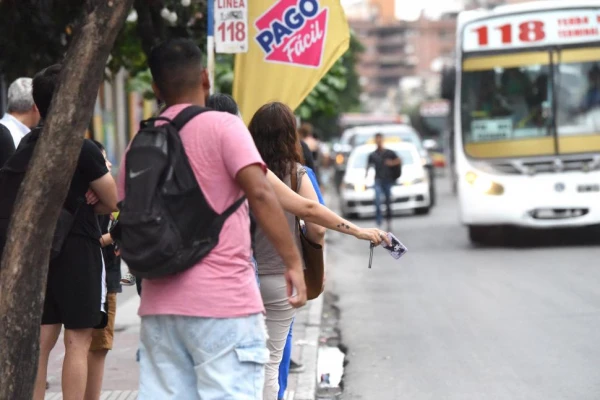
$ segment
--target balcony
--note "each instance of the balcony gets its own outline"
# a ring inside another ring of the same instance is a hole
[[[380,36],[377,41],[377,48],[402,48],[405,46],[406,42],[404,35],[392,35],[390,36]]]
[[[363,92],[371,96],[378,97],[383,97],[387,94],[388,88],[387,86],[384,86],[376,84],[369,84],[363,88]]]
[[[414,74],[414,70],[408,67],[400,66],[401,67],[389,68],[380,68],[375,76],[386,79],[389,78],[399,78],[410,75]]]
[[[390,54],[380,54],[377,59],[378,64],[383,65],[400,65],[404,64],[404,60],[405,56],[403,53],[399,52],[398,53]]]

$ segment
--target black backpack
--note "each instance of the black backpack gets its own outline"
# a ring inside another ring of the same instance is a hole
[[[403,164],[398,164],[400,165],[390,167],[386,167],[389,169],[389,173],[391,181],[394,182],[401,177],[402,165]]]
[[[182,127],[193,118],[209,109],[189,105],[172,120],[164,117],[153,118],[141,122],[140,130],[134,138],[127,153],[125,169],[125,188],[126,198],[119,204],[120,212],[119,216],[121,255],[133,274],[140,278],[150,279],[163,277],[179,273],[195,265],[206,256],[217,246],[220,233],[225,222],[246,200],[242,197],[221,214],[216,213],[207,202],[187,158],[179,133]],[[166,121],[163,125],[155,126],[156,121]]]

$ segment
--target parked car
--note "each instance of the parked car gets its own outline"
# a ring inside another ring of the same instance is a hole
[[[414,210],[416,214],[423,215],[429,213],[431,207],[430,188],[431,183],[427,171],[423,165],[420,153],[414,144],[405,142],[387,143],[386,148],[395,152],[402,159],[402,174],[392,188],[392,213]],[[375,195],[374,184],[375,172],[374,168],[370,168],[367,174],[367,163],[369,155],[377,149],[375,145],[367,144],[355,148],[349,158],[341,190],[340,197],[342,214],[349,217],[365,217],[375,215]]]
[[[342,180],[344,176],[349,155],[352,150],[358,146],[374,143],[374,138],[377,133],[381,133],[384,137],[385,143],[404,142],[412,143],[416,148],[419,154],[420,161],[426,170],[428,175],[430,191],[429,196],[431,200],[431,206],[435,205],[436,198],[435,181],[435,169],[434,162],[428,151],[425,147],[421,138],[415,129],[409,125],[401,124],[389,124],[387,125],[379,125],[359,126],[346,130],[342,136],[341,141],[334,150],[336,154],[335,158],[336,166],[337,184],[341,184]]]

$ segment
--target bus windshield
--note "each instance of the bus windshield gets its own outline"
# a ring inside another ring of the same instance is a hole
[[[600,68],[597,61],[598,47],[573,50],[548,51],[468,58],[464,60],[461,93],[461,116],[464,148],[467,155],[476,158],[491,158],[537,156],[594,151],[599,150],[590,146],[590,139],[598,147],[597,141],[590,138],[600,135]]]

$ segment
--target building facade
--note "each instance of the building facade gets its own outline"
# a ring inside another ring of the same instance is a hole
[[[364,2],[362,6],[364,10],[370,10],[370,14],[348,13],[349,24],[365,48],[357,67],[363,90],[363,105],[366,111],[382,111],[388,113],[397,112],[404,106],[419,100],[413,97],[436,97],[436,92],[439,85],[439,74],[443,59],[453,57],[455,43],[456,15],[446,15],[438,19],[430,19],[423,14],[415,21],[398,20],[388,17],[394,15],[393,9],[387,8],[383,5]],[[385,9],[385,16],[380,14]]]

